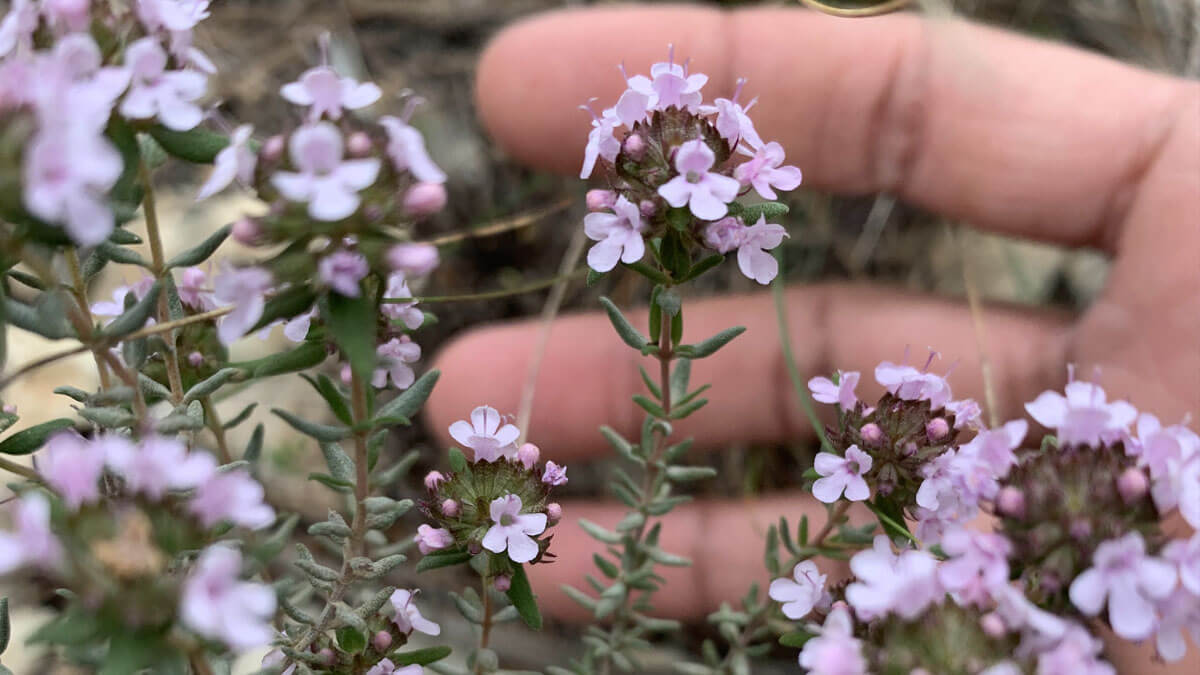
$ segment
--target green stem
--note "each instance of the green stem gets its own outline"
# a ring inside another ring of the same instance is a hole
[[[0,469],[4,470],[23,477],[33,481],[41,481],[39,474],[30,468],[0,457]]]
[[[804,412],[820,440],[822,448],[828,452],[836,454],[834,449],[825,432],[825,428],[816,413],[806,384],[799,370],[793,353],[785,303],[783,278],[782,274],[777,276],[772,285],[772,290],[778,327],[783,355],[790,378]]]
[[[482,581],[482,589],[481,589],[483,608],[482,607],[483,614],[479,644],[478,650],[486,649],[489,647],[492,624],[492,604],[488,580],[486,577],[481,577]],[[482,665],[477,661],[474,671],[475,675],[482,675],[483,671]]]
[[[210,396],[205,396],[200,399],[206,421],[210,430],[214,435],[220,460],[224,464],[232,463],[233,459],[229,449],[225,432],[222,423],[215,406]]]
[[[163,279],[170,273],[166,268],[161,235],[156,207],[156,201],[150,169],[143,158],[139,162],[139,179],[143,188],[143,209],[151,255],[152,270],[156,279]],[[165,354],[166,370],[173,404],[178,405],[183,401],[184,393],[174,330],[166,330],[162,335],[169,348]],[[166,323],[170,321],[167,293],[164,289],[158,296],[158,323]]]

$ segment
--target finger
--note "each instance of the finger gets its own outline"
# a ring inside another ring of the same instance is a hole
[[[762,593],[770,580],[764,564],[766,530],[782,516],[787,517],[793,532],[804,515],[810,520],[810,536],[814,536],[826,520],[826,508],[808,495],[799,494],[738,501],[703,501],[681,506],[664,518],[659,547],[666,552],[691,559],[691,567],[658,566],[655,570],[664,577],[666,589],[689,589],[685,592],[664,592],[656,595],[654,616],[697,618],[714,611],[721,601],[735,601],[745,595],[751,582],[758,582]],[[569,502],[564,504],[564,520],[555,528],[551,550],[558,556],[558,563],[530,566],[531,582],[548,613],[569,621],[584,621],[592,615],[560,589],[565,583],[596,597],[584,575],[603,577],[591,562],[593,553],[605,554],[605,545],[591,538],[578,525],[579,518],[589,520],[611,530],[628,510],[615,503]],[[821,567],[832,585],[849,574],[844,562],[822,561]],[[852,512],[852,522],[869,522],[870,512]]]
[[[762,94],[752,114],[763,137],[780,139],[811,187],[841,193],[889,192],[911,202],[988,229],[1068,244],[1114,248],[1123,217],[1162,172],[1154,169],[1162,162],[1197,162],[1169,149],[1194,126],[1198,87],[1079,51],[957,21],[936,21],[901,15],[850,21],[807,11],[763,8],[732,12],[675,7],[569,10],[540,16],[503,31],[487,49],[478,72],[478,99],[486,126],[518,160],[561,171],[578,171],[590,120],[574,108],[592,96],[611,106],[624,86],[614,66],[624,60],[634,73],[663,58],[667,42],[676,44],[676,54],[691,57],[694,69],[711,75],[706,97],[728,96],[737,75],[749,78],[745,98]],[[1194,173],[1175,176],[1176,197],[1195,190]]]
[[[882,360],[900,361],[911,345],[918,365],[925,360],[925,348],[932,341],[946,358],[933,367],[942,372],[955,365],[951,381],[957,396],[983,397],[979,343],[967,308],[959,303],[866,286],[821,285],[790,289],[786,297],[793,349],[801,374],[826,374],[837,368],[864,372],[858,395],[869,402],[883,391],[872,380],[873,367]],[[771,295],[764,293],[684,303],[684,342],[695,342],[738,324],[748,330],[714,355],[693,363],[692,387],[712,382],[708,406],[678,425],[677,437],[693,436],[705,447],[723,447],[735,442],[775,442],[811,433],[785,367]],[[636,370],[639,363],[655,374],[657,361],[643,358],[616,338],[606,316],[594,313],[561,318],[554,323],[537,380],[528,438],[558,461],[605,453],[609,449],[595,428],[603,422],[634,438],[641,422],[640,410],[629,400],[632,394],[646,391]],[[506,413],[515,413],[540,324],[527,321],[472,331],[456,339],[438,355],[435,366],[444,373],[426,409],[435,431],[448,441],[446,429],[478,405],[489,404]],[[1000,417],[1018,414],[1021,403],[1044,389],[1059,386],[1064,371],[1068,316],[1056,313],[994,308],[986,314],[986,335]],[[627,314],[637,325],[646,325],[643,311]]]

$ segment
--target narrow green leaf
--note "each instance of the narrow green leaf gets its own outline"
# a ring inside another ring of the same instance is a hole
[[[468,464],[465,455],[457,448],[450,448],[448,455],[448,462],[452,471],[456,473],[462,473],[467,470]]]
[[[714,254],[705,258],[694,264],[688,274],[679,283],[684,283],[697,278],[709,270],[721,264],[724,260],[725,256],[721,254]]]
[[[251,361],[232,363],[230,367],[238,368],[247,372],[255,379],[304,370],[317,365],[324,361],[327,355],[324,345],[319,342],[305,342],[293,349]]]
[[[779,643],[784,646],[797,649],[802,648],[808,640],[815,636],[807,631],[800,630],[785,634],[779,638]]]
[[[165,263],[167,268],[186,267],[198,265],[209,259],[230,234],[232,229],[232,225],[226,225],[212,234],[196,246],[173,257]]]
[[[660,405],[656,402],[643,395],[637,394],[632,397],[633,401],[651,415],[657,418],[666,419],[667,415]]]
[[[589,267],[586,280],[586,285],[590,287],[599,282],[606,274],[597,271]]]
[[[185,394],[183,400],[184,404],[209,396],[215,392],[222,386],[243,372],[242,370],[235,368],[223,368],[204,380],[192,386]]]
[[[349,298],[333,292],[328,297],[322,312],[330,335],[346,357],[355,373],[361,378],[367,379],[371,377],[376,361],[376,320],[374,303],[364,294],[357,298]]]
[[[327,474],[314,472],[308,475],[306,479],[318,482],[338,492],[349,492],[354,488],[354,484],[349,481],[338,479]]]
[[[232,418],[223,424],[223,428],[227,430],[238,426],[247,419],[248,419],[258,405],[257,402],[251,402]]]
[[[615,579],[620,575],[620,570],[618,566],[597,553],[593,554],[593,560],[598,569],[608,578]]]
[[[139,253],[126,247],[117,245],[108,241],[99,244],[97,248],[103,255],[108,260],[122,264],[133,265],[148,269],[152,267],[151,263],[143,258]]]
[[[697,466],[669,466],[666,470],[667,478],[675,482],[689,482],[714,478],[717,474],[716,469],[711,467]]]
[[[517,610],[523,620],[530,629],[537,631],[541,630],[543,624],[541,615],[533,592],[523,566],[518,564],[514,564],[510,587],[506,593],[510,601]]]
[[[663,284],[674,284],[673,280],[667,275],[642,261],[630,264],[622,263],[623,266],[636,272],[653,282]]]
[[[160,125],[155,125],[149,129],[149,133],[166,152],[175,157],[192,163],[207,164],[213,163],[217,154],[229,144],[229,138],[198,127],[188,131],[174,131]]]
[[[74,421],[67,418],[57,418],[19,431],[0,442],[0,454],[13,455],[28,455],[43,446],[48,437],[57,432],[74,426]]]
[[[735,338],[745,332],[745,327],[739,326],[727,329],[700,343],[693,345],[687,345],[690,349],[690,358],[703,358],[711,355],[723,347]]]
[[[649,343],[648,339],[637,330],[624,316],[614,303],[606,297],[601,296],[600,302],[604,308],[617,333],[626,344],[635,349],[640,349]]]
[[[258,423],[255,428],[248,443],[243,455],[243,459],[253,464],[258,462],[261,456],[263,446],[264,432],[264,424]]]
[[[603,543],[612,544],[620,543],[621,539],[620,535],[605,528],[586,519],[580,518],[578,523],[582,529],[595,539]]]
[[[311,309],[316,299],[316,294],[309,286],[296,286],[282,291],[274,295],[264,306],[263,315],[249,332],[253,332],[281,319],[291,319]]]
[[[142,328],[157,309],[158,297],[162,290],[162,280],[155,282],[142,298],[137,301],[133,306],[106,326],[101,331],[102,335],[110,338],[122,336]]]
[[[453,652],[450,646],[435,646],[406,652],[401,652],[393,654],[389,657],[397,666],[403,666],[416,665],[425,666],[434,663],[447,657]]]
[[[354,463],[337,443],[327,442],[321,442],[320,447],[321,451],[331,475],[340,480],[352,482],[355,475]]]
[[[758,221],[760,217],[765,216],[767,220],[773,220],[788,214],[790,210],[787,204],[779,202],[765,202],[756,204],[744,205],[740,216],[746,225],[754,225]]]
[[[11,634],[11,629],[8,597],[0,598],[0,654],[4,653],[8,646]]]
[[[431,370],[417,379],[410,387],[380,408],[376,415],[380,417],[402,417],[410,419],[415,416],[431,394],[440,376],[440,371]]]
[[[462,550],[455,551],[439,551],[425,556],[416,564],[416,571],[421,572],[434,569],[462,564],[468,562],[472,556],[468,551]]]
[[[673,407],[670,418],[674,420],[686,418],[707,404],[708,400],[704,398],[691,401],[686,404]]]
[[[353,425],[353,417],[348,403],[343,395],[328,376],[318,373],[315,378],[306,374],[300,376],[306,381],[319,393],[329,406],[334,415],[343,423],[347,425]]]
[[[349,436],[350,431],[347,427],[328,425],[310,422],[282,409],[275,408],[271,411],[300,432],[319,441],[330,442],[339,441]]]

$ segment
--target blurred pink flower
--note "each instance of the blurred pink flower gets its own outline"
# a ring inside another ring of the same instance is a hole
[[[361,201],[358,192],[372,185],[378,176],[380,161],[375,158],[344,160],[344,141],[338,129],[328,122],[319,122],[296,130],[289,140],[289,155],[298,172],[281,171],[271,176],[271,182],[285,198],[295,202],[307,202],[309,215],[317,221],[337,221],[348,217],[357,211]]]
[[[344,110],[357,110],[371,105],[379,99],[382,93],[378,86],[370,82],[360,83],[351,77],[340,77],[330,66],[322,65],[306,70],[297,81],[284,85],[281,90],[282,97],[295,105],[310,106],[309,120],[314,122],[325,116],[332,120],[340,120]]]
[[[270,623],[277,604],[275,592],[269,585],[239,581],[242,563],[241,552],[231,547],[219,544],[208,547],[202,552],[183,585],[180,608],[180,617],[186,626],[200,635],[223,642],[237,653],[268,644],[276,637]]]

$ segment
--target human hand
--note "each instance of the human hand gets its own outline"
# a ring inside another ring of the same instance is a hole
[[[990,231],[1067,245],[1097,247],[1115,257],[1107,289],[1080,317],[1043,310],[988,308],[985,332],[1001,419],[1020,415],[1020,403],[1061,385],[1067,363],[1101,367],[1108,391],[1172,420],[1200,407],[1200,85],[1131,68],[1089,54],[955,21],[928,21],[907,15],[848,21],[797,10],[761,9],[728,13],[694,8],[627,8],[553,13],[510,28],[492,43],[479,69],[479,100],[486,125],[513,156],[536,167],[577,172],[589,120],[574,108],[591,95],[614,101],[623,84],[612,67],[624,59],[635,71],[658,57],[668,42],[712,77],[707,98],[731,93],[735,74],[748,77],[748,95],[763,94],[754,119],[763,136],[780,139],[811,187],[838,193],[885,193]],[[959,363],[952,381],[959,393],[981,396],[978,344],[967,309],[956,302],[855,285],[825,284],[789,290],[793,345],[802,372],[820,375],[837,367],[869,371],[878,361],[898,358],[906,344],[931,344]],[[736,442],[770,442],[812,433],[796,404],[781,356],[770,298],[762,294],[698,302],[688,313],[687,335],[696,339],[738,323],[749,330],[714,357],[696,363],[693,381],[715,383],[707,408],[679,429],[714,448]],[[544,356],[529,436],[560,458],[582,460],[608,451],[595,427],[606,422],[629,434],[639,422],[628,395],[640,390],[635,357],[614,338],[602,314],[559,319]],[[698,503],[673,512],[663,548],[693,558],[694,568],[670,570],[667,586],[688,591],[657,596],[663,613],[695,617],[740,594],[761,565],[761,533],[779,513],[824,512],[808,498],[776,497],[749,503]],[[514,411],[539,326],[526,322],[468,333],[442,352],[437,365],[445,374],[427,409],[439,432],[480,403]],[[580,583],[584,567],[560,564],[535,567],[541,597],[551,612],[569,616],[580,611],[556,589],[559,582]],[[587,560],[594,542],[567,524],[554,538],[560,560]],[[618,505],[566,504],[566,514],[611,524],[624,512]]]

